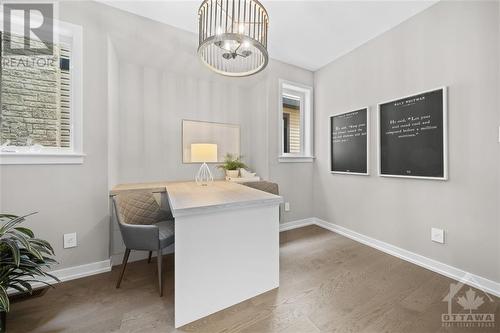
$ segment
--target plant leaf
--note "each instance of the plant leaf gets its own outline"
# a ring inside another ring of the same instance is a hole
[[[49,273],[45,272],[45,276],[49,277],[58,282],[61,282],[61,280],[57,277]]]
[[[0,214],[0,220],[9,219],[13,219],[18,217],[17,215],[9,214]]]
[[[43,256],[38,249],[32,247],[30,251],[37,259],[43,260]]]
[[[10,308],[10,305],[7,292],[5,288],[1,285],[0,286],[0,311],[3,311],[8,312]]]
[[[24,287],[23,289],[23,287],[16,284],[11,284],[13,285],[9,285],[9,287],[15,289],[21,293],[26,293],[27,291],[27,289],[26,291]]]
[[[15,225],[20,223],[24,221],[24,217],[20,216],[12,219],[3,225],[0,229],[0,235],[4,233],[14,227]]]
[[[54,253],[54,251],[51,245],[47,241],[40,239],[36,238],[32,238],[28,240],[30,244],[35,244],[39,246],[41,248],[46,249],[49,253],[53,255]]]
[[[19,266],[20,260],[20,250],[16,242],[9,239],[3,239],[2,241],[6,246],[10,248],[14,261],[15,265],[18,266]]]
[[[18,283],[19,284],[25,288],[26,288],[29,293],[32,294],[32,287],[30,283],[29,284],[28,280],[22,280],[18,281]]]
[[[31,247],[31,246],[28,240],[24,235],[14,232],[11,230],[6,233],[6,235],[9,235],[11,239],[14,239],[20,242],[25,248],[30,249]]]
[[[30,229],[23,227],[15,227],[14,229],[30,237],[30,238],[34,238],[34,234]]]
[[[42,239],[35,238],[35,234],[28,228],[18,226],[28,216],[33,215],[18,216],[7,214],[0,214],[0,311],[8,311],[10,306],[8,296],[6,291],[9,287],[21,292],[32,292],[32,286],[30,282],[34,282],[41,283],[48,286],[52,286],[49,282],[55,281],[60,282],[58,278],[44,271],[49,267],[57,262],[50,256],[54,256],[54,250],[49,242]]]

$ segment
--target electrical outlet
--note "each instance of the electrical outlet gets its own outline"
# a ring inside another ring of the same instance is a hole
[[[286,211],[290,211],[290,203],[289,202],[285,202],[284,206],[284,210]]]
[[[64,234],[64,248],[72,248],[77,246],[77,234],[75,233],[67,233],[69,234]]]
[[[433,228],[431,230],[431,240],[438,243],[444,244],[444,231],[443,229]]]

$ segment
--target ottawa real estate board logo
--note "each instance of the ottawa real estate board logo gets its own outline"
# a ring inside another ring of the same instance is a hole
[[[470,284],[477,285],[472,277],[467,276],[459,282],[450,284],[449,293],[441,300],[448,303],[448,309],[447,313],[443,313],[441,317],[443,327],[476,328],[481,328],[486,329],[495,327],[495,302],[493,298],[484,291],[480,289],[469,287]]]

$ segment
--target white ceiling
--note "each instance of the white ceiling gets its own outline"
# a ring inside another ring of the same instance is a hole
[[[270,23],[268,48],[270,57],[291,64],[314,71],[397,25],[432,5],[438,1],[373,1],[295,1],[261,0],[268,12]],[[194,33],[198,33],[197,18],[197,10],[202,1],[142,0],[129,1],[117,0],[103,0],[106,4]]]

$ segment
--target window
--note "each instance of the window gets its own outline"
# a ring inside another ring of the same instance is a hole
[[[13,19],[11,23],[11,32],[1,32],[0,37],[2,51],[0,55],[1,64],[0,79],[1,106],[0,119],[0,164],[51,164],[58,163],[71,164],[83,162],[81,131],[81,40],[81,28],[70,24],[59,22],[54,26],[55,39],[52,44],[52,54],[39,54],[31,49],[22,49],[23,45],[31,45],[41,44],[40,40],[33,38],[26,41],[21,30],[12,28],[18,23]],[[14,52],[5,52],[7,47],[18,50]]]
[[[279,108],[280,118],[280,130],[281,152],[279,158],[280,162],[313,162],[312,145],[312,96],[313,91],[311,87],[282,80],[280,80],[280,103]]]
[[[283,112],[283,141],[284,153],[290,153],[290,139],[289,141],[290,133],[290,113]]]

